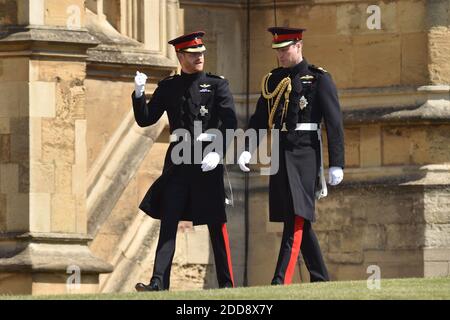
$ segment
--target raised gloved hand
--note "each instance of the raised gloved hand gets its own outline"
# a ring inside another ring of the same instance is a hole
[[[137,70],[136,75],[134,81],[135,79],[135,96],[136,98],[140,98],[144,93],[145,89],[145,86],[147,78],[146,74],[138,72]]]
[[[251,170],[245,165],[248,164],[250,162],[251,156],[250,152],[246,151],[244,151],[244,153],[243,151],[239,157],[238,162],[238,163],[241,170],[245,172],[249,172]]]
[[[330,167],[329,170],[329,179],[328,183],[333,186],[335,186],[339,184],[343,179],[343,174],[344,176],[343,169],[339,167]]]
[[[219,163],[220,161],[220,155],[216,152],[210,152],[203,159],[201,168],[203,172],[209,171],[215,169]]]

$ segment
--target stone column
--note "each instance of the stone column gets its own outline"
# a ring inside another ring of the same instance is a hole
[[[97,41],[84,28],[84,0],[61,1],[49,0],[18,0],[0,3],[0,10],[3,14],[0,18],[0,238],[0,294],[50,294],[71,292],[84,293],[97,291],[99,274],[112,271],[110,265],[92,255],[88,247],[86,204],[86,134],[85,99],[86,49],[97,45]]]

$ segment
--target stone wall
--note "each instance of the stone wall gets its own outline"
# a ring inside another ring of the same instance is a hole
[[[111,271],[111,266],[93,255],[88,248],[86,197],[86,177],[87,173],[85,96],[86,58],[87,49],[99,43],[83,29],[83,1],[33,1],[3,2],[1,4],[12,10],[5,13],[17,20],[4,18],[1,28],[0,48],[2,52],[0,80],[0,114],[2,126],[2,160],[0,166],[1,196],[3,200],[0,213],[0,293],[32,293],[37,294],[66,292],[67,270],[75,265],[86,276],[80,280],[79,292],[92,292],[98,288],[98,273]],[[78,9],[78,23],[73,28],[65,29],[68,17],[67,6]],[[15,21],[20,25],[11,25]]]

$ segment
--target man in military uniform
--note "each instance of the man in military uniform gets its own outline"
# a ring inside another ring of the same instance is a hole
[[[194,151],[194,144],[199,142],[201,151],[215,138],[213,134],[203,133],[195,137],[194,132],[195,123],[199,124],[203,131],[210,129],[217,129],[224,133],[226,129],[236,129],[237,123],[233,99],[227,81],[221,77],[203,72],[205,47],[202,38],[206,33],[199,31],[169,41],[175,48],[181,67],[181,74],[172,76],[160,81],[150,101],[146,102],[144,91],[147,75],[137,72],[135,79],[135,90],[132,95],[133,109],[137,124],[142,127],[149,126],[157,122],[165,111],[168,115],[170,130],[170,143],[166,156],[162,175],[153,183],[140,205],[140,209],[152,217],[161,220],[160,231],[152,277],[149,284],[137,283],[136,291],[156,291],[169,289],[171,267],[175,249],[175,241],[179,220],[192,221],[194,225],[207,224],[214,254],[219,288],[233,287],[234,285],[228,236],[226,227],[225,194],[223,179],[223,166],[220,162],[224,152],[214,151],[207,153],[199,165],[193,162],[177,164],[173,160],[172,150],[180,140],[188,141]],[[176,134],[179,129],[187,130],[190,136]]]
[[[270,221],[284,223],[281,245],[272,284],[290,284],[300,249],[310,274],[311,281],[329,281],[329,276],[320,250],[319,243],[311,225],[315,220],[315,199],[327,196],[326,183],[323,173],[322,145],[320,126],[323,119],[327,130],[329,158],[329,183],[334,186],[342,182],[344,163],[344,140],[342,118],[336,88],[329,73],[324,69],[310,65],[302,55],[302,37],[304,29],[284,28],[272,27],[267,30],[273,34],[272,48],[276,49],[278,59],[281,67],[273,70],[262,79],[262,94],[257,103],[256,110],[249,122],[249,127],[256,130],[270,128],[279,130],[279,171],[270,176],[269,191],[269,201]],[[238,159],[242,171],[249,171],[246,165],[251,160],[251,153],[245,150]]]

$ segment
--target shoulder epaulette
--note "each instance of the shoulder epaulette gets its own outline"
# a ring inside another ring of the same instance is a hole
[[[321,73],[328,73],[328,71],[321,67],[320,67],[313,65],[309,65],[309,68],[315,71],[317,71]]]
[[[206,75],[210,77],[221,79],[225,79],[225,77],[223,76],[216,75],[209,72],[206,74]]]

